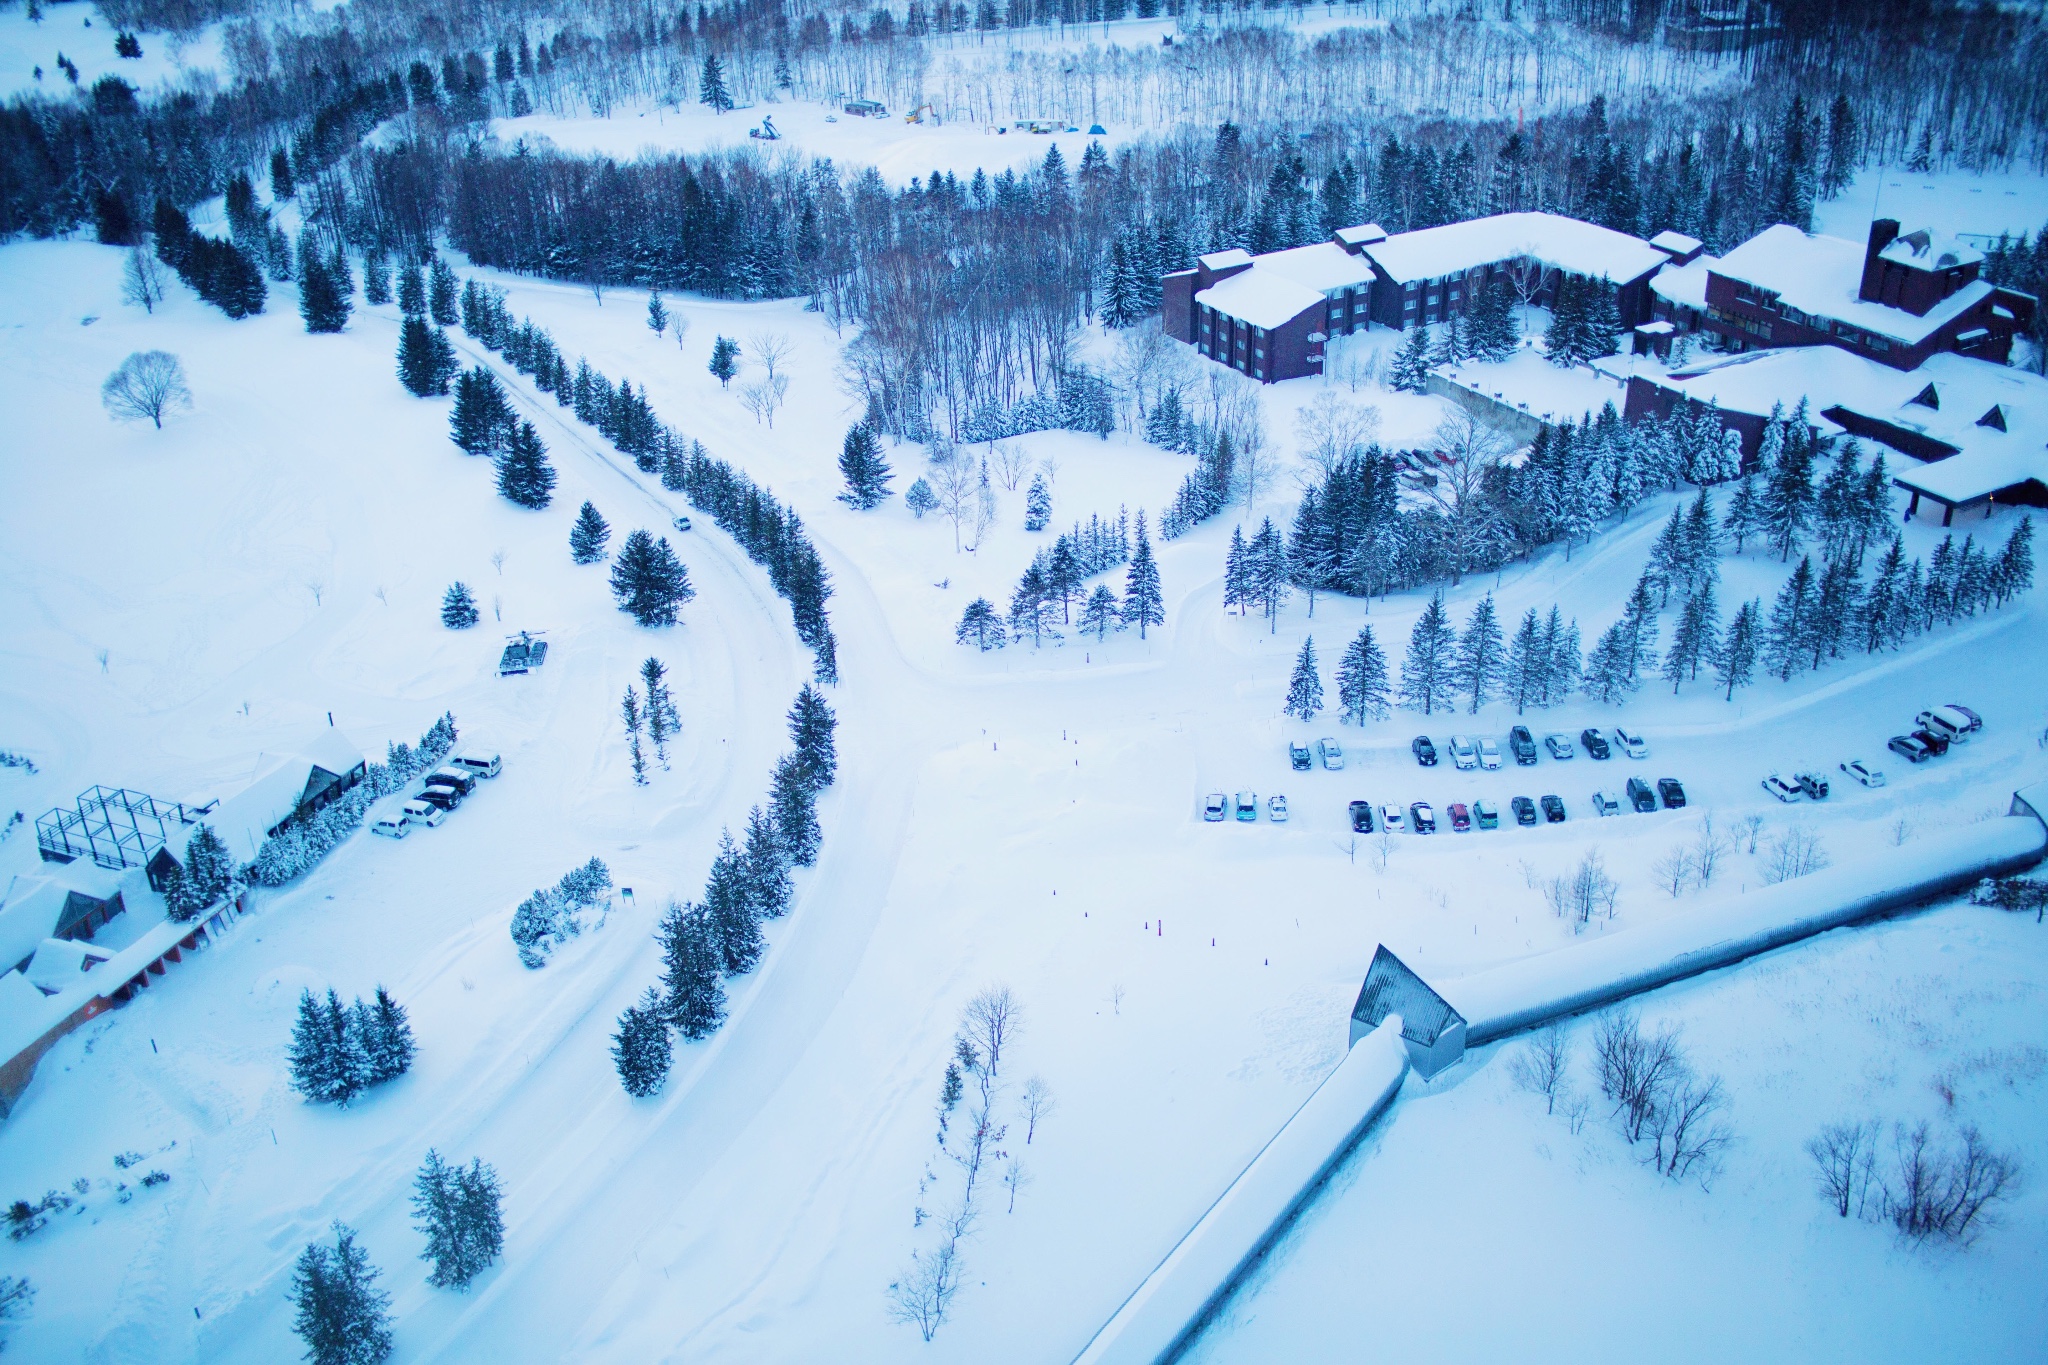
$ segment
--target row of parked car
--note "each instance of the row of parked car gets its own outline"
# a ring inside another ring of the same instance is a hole
[[[406,838],[415,826],[435,827],[443,823],[447,817],[474,789],[479,780],[497,777],[502,769],[501,757],[495,753],[463,753],[450,758],[447,763],[426,776],[418,793],[404,802],[396,813],[380,817],[372,822],[372,832],[392,838]]]
[[[1915,728],[1908,733],[1891,737],[1887,747],[1911,763],[1917,764],[1946,754],[1952,744],[1963,742],[1982,728],[1982,718],[1969,707],[1951,703],[1923,711],[1915,718]]]
[[[1590,799],[1596,814],[1605,816],[1620,814],[1624,800],[1637,813],[1650,813],[1660,809],[1677,809],[1687,805],[1683,785],[1675,778],[1658,779],[1654,786],[1642,777],[1630,777],[1621,796],[1597,789]],[[1347,808],[1354,833],[1374,833],[1381,829],[1397,832],[1433,833],[1438,827],[1431,803],[1387,804],[1376,807],[1365,800],[1353,800]],[[1516,824],[1525,827],[1543,823],[1563,823],[1568,817],[1563,798],[1549,793],[1537,799],[1516,795],[1508,804]],[[1445,813],[1454,832],[1497,829],[1500,824],[1500,812],[1492,802],[1481,798],[1470,803],[1452,802]]]
[[[1647,759],[1650,750],[1641,735],[1621,727],[1605,732],[1596,726],[1581,730],[1576,746],[1568,734],[1555,732],[1544,735],[1541,746],[1555,761],[1573,760],[1580,746],[1595,760],[1606,761],[1618,750],[1631,759]],[[1503,766],[1503,750],[1492,737],[1450,736],[1445,748],[1455,769],[1495,771]],[[1346,763],[1341,745],[1332,737],[1319,738],[1313,751],[1307,743],[1289,742],[1290,766],[1297,771],[1309,771],[1319,761],[1324,770],[1342,771]],[[1515,725],[1507,734],[1507,751],[1519,766],[1533,766],[1539,761],[1539,743],[1526,725]],[[1421,767],[1439,766],[1440,752],[1430,735],[1417,735],[1411,742],[1411,752]]]

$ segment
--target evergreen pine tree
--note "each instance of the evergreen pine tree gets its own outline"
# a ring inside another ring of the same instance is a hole
[[[1548,659],[1542,643],[1542,629],[1534,607],[1528,609],[1508,647],[1505,675],[1505,694],[1515,707],[1517,715],[1523,714],[1527,706],[1542,699]]]
[[[1286,559],[1284,543],[1268,516],[1246,548],[1245,568],[1248,592],[1269,620],[1269,634],[1277,633],[1277,617],[1287,592]]]
[[[1147,442],[1167,450],[1179,450],[1183,445],[1186,420],[1178,388],[1169,387],[1159,397],[1146,417],[1145,438]]]
[[[1455,663],[1455,685],[1470,698],[1470,713],[1474,714],[1496,694],[1501,684],[1506,653],[1496,607],[1490,592],[1476,605],[1458,642]]]
[[[664,334],[668,325],[669,318],[658,290],[649,295],[646,324],[659,335]]]
[[[1753,469],[1741,477],[1731,498],[1723,519],[1721,534],[1734,542],[1736,554],[1742,553],[1748,536],[1762,533],[1765,529],[1764,498]]]
[[[1423,392],[1431,363],[1429,330],[1425,324],[1417,323],[1409,328],[1401,349],[1397,354],[1389,371],[1389,385],[1396,390],[1415,393]]]
[[[1597,281],[1586,281],[1583,294],[1584,314],[1581,333],[1584,358],[1590,359],[1614,355],[1617,348],[1616,337],[1622,330],[1615,288],[1604,278]]]
[[[358,1016],[366,1013],[358,999],[353,1010],[342,1005],[336,992],[330,988],[323,1006],[323,1025],[325,1029],[332,1089],[329,1098],[343,1108],[368,1084],[369,1068],[363,1045],[366,1030]]]
[[[665,537],[657,539],[644,529],[630,533],[613,563],[609,584],[620,607],[644,627],[668,626],[677,623],[680,607],[696,597],[685,566],[678,560]]]
[[[1810,614],[1814,605],[1814,578],[1810,557],[1802,557],[1801,563],[1782,588],[1772,608],[1763,649],[1763,657],[1770,672],[1785,682],[1804,661],[1811,636]]]
[[[771,816],[758,806],[750,809],[744,852],[746,885],[757,918],[765,919],[779,918],[786,913],[793,893],[789,862]]]
[[[1820,577],[1812,612],[1808,616],[1806,636],[1811,655],[1811,666],[1817,670],[1827,659],[1838,657],[1860,604],[1861,594],[1857,577],[1845,555],[1829,561]]]
[[[2033,524],[2030,517],[2022,517],[2010,534],[2000,554],[1993,577],[1996,587],[2000,604],[2032,589],[2035,564],[2032,550]]]
[[[753,970],[766,946],[746,886],[744,861],[728,830],[722,832],[720,845],[707,878],[703,908],[714,933],[724,973],[737,977]]]
[[[1775,459],[1764,465],[1767,481],[1762,497],[1762,527],[1772,548],[1780,551],[1781,562],[1788,562],[1791,551],[1799,547],[1812,526],[1816,499],[1811,483],[1811,449],[1803,433],[1783,433],[1784,422],[1775,418],[1770,426],[1781,429]],[[1763,448],[1768,455],[1772,447],[1772,431],[1767,429]]]
[[[506,449],[497,461],[498,490],[505,498],[525,508],[536,510],[547,508],[551,501],[557,475],[546,457],[546,450],[531,423],[522,421],[512,433]]]
[[[458,368],[451,345],[444,334],[421,318],[409,317],[403,321],[398,356],[398,374],[408,391],[419,397],[445,395]]]
[[[336,1241],[332,1249],[320,1244],[307,1245],[296,1263],[288,1298],[296,1307],[294,1330],[306,1344],[306,1359],[313,1365],[376,1365],[389,1358],[392,1350],[388,1295],[375,1286],[379,1276],[349,1228],[338,1222],[332,1225]]]
[[[1905,582],[1903,537],[1895,533],[1885,553],[1881,558],[1868,590],[1864,593],[1852,626],[1854,638],[1866,653],[1872,653],[1894,641],[1894,627],[1899,615]]]
[[[300,309],[307,333],[315,334],[338,333],[344,329],[352,310],[351,302],[327,261],[323,260],[310,234],[302,234],[299,240]]]
[[[458,581],[450,585],[444,595],[441,612],[441,619],[444,626],[450,629],[463,629],[475,626],[480,618],[476,602],[466,584]]]
[[[832,785],[836,778],[836,716],[821,694],[807,682],[801,689],[786,718],[795,752],[810,774],[815,787],[819,789]]]
[[[427,293],[421,270],[416,266],[401,264],[397,271],[397,300],[402,315],[408,318],[416,317],[424,318],[427,312]]]
[[[612,1041],[612,1057],[623,1087],[633,1098],[644,1098],[658,1092],[664,1084],[672,1062],[672,1049],[668,1004],[656,989],[650,988],[639,1003],[629,1006],[622,1014]],[[717,987],[715,967],[712,980],[722,997],[722,987]]]
[[[1686,559],[1684,519],[1682,509],[1674,505],[1670,516],[1651,548],[1645,576],[1659,588],[1660,608],[1668,606],[1672,587],[1682,581]]]
[[[1223,604],[1226,610],[1235,605],[1243,615],[1247,612],[1250,600],[1248,556],[1241,526],[1234,526],[1226,553],[1223,595]]]
[[[1309,721],[1323,709],[1323,688],[1311,637],[1305,638],[1295,662],[1283,709],[1290,716],[1304,723]]]
[[[1580,685],[1583,671],[1581,639],[1577,622],[1560,623],[1558,610],[1554,605],[1546,621],[1545,638],[1550,647],[1546,683],[1545,705],[1564,702]]]
[[[686,1040],[700,1040],[714,1033],[725,1017],[726,1001],[722,980],[724,964],[719,929],[704,907],[672,902],[662,921],[664,1007],[667,1020]]]
[[[469,455],[489,455],[506,446],[514,425],[513,410],[495,376],[480,364],[456,376],[453,388],[454,402],[450,415],[450,440]]]
[[[288,1055],[293,1088],[307,1100],[316,1103],[333,1102],[346,1088],[346,1076],[340,1069],[344,1059],[336,1047],[327,1011],[309,990],[303,990]]]
[[[366,1067],[367,1083],[373,1085],[394,1079],[408,1071],[417,1049],[406,1012],[379,984],[376,989],[374,1005],[365,1009],[360,1041]]]
[[[815,862],[821,843],[821,832],[815,809],[815,792],[805,763],[792,753],[778,760],[771,785],[770,810],[776,832],[789,862],[795,866],[810,866]]]
[[[923,515],[938,508],[938,499],[927,480],[920,475],[905,493],[906,505],[916,518],[921,519]]]
[[[665,667],[658,658],[651,656],[643,661],[640,672],[645,691],[644,717],[650,740],[654,743],[658,760],[667,768],[666,744],[680,729],[680,717],[667,683]]]
[[[879,505],[889,496],[888,484],[893,474],[881,454],[880,440],[873,428],[862,422],[848,428],[838,462],[847,487],[838,500],[857,510],[870,510]]]
[[[639,697],[635,688],[629,683],[621,702],[621,718],[628,737],[629,757],[634,782],[638,787],[647,785],[645,757],[641,742],[645,721]]]
[[[1677,694],[1683,681],[1696,678],[1700,664],[1714,657],[1718,646],[1718,607],[1712,582],[1708,581],[1686,599],[1669,649],[1664,659],[1663,678],[1673,684],[1673,695]]]
[[[1118,602],[1113,592],[1105,585],[1098,584],[1082,607],[1078,624],[1081,634],[1094,633],[1100,643],[1110,631],[1123,629]]]
[[[1760,629],[1760,605],[1754,600],[1742,604],[1731,622],[1716,660],[1718,681],[1726,687],[1726,699],[1732,700],[1733,691],[1738,687],[1750,685],[1758,656]]]
[[[364,295],[366,303],[373,305],[384,305],[393,301],[389,262],[381,250],[373,249],[364,258]]]
[[[1589,354],[1588,322],[1585,292],[1576,277],[1561,273],[1555,286],[1550,320],[1544,336],[1545,353],[1553,364],[1568,368]]]
[[[1626,621],[1618,621],[1601,635],[1588,659],[1585,682],[1586,690],[1603,702],[1619,703],[1634,691],[1640,680],[1628,667],[1630,631]]]
[[[436,1287],[465,1287],[474,1274],[466,1268],[458,1226],[457,1195],[450,1172],[434,1148],[430,1148],[415,1179],[412,1201],[416,1227],[427,1240],[420,1258],[434,1263],[427,1282]]]
[[[1407,652],[1401,667],[1401,694],[1403,703],[1428,715],[1440,705],[1451,710],[1457,637],[1444,606],[1442,593],[1434,594],[1413,629]]]
[[[1163,592],[1160,576],[1146,531],[1143,509],[1138,516],[1136,545],[1127,572],[1123,606],[1123,621],[1126,627],[1136,623],[1143,641],[1148,625],[1164,625]]]
[[[1025,529],[1030,532],[1043,531],[1049,522],[1052,511],[1050,491],[1046,484],[1042,473],[1034,473],[1027,492],[1025,507]]]
[[[196,911],[209,908],[231,892],[235,874],[234,859],[225,844],[210,826],[203,824],[188,841],[183,866],[184,878]]]
[[[737,374],[740,349],[736,341],[721,335],[715,338],[708,368],[710,373],[719,379],[722,387],[729,386],[730,380]]]
[[[599,562],[605,558],[611,529],[591,502],[585,500],[569,535],[573,561],[579,565]]]
[[[442,327],[457,325],[459,318],[457,280],[451,268],[442,260],[437,257],[430,264],[428,285],[428,312],[433,322]]]
[[[983,652],[1004,647],[1008,639],[1006,628],[992,604],[984,597],[977,597],[965,610],[956,630],[956,643],[973,644]]]
[[[700,72],[699,102],[712,108],[715,114],[721,114],[734,108],[734,101],[725,82],[722,63],[716,53],[706,53]]]
[[[1387,660],[1367,624],[1347,647],[1338,667],[1337,676],[1341,717],[1349,723],[1362,726],[1369,720],[1385,719],[1390,712]]]

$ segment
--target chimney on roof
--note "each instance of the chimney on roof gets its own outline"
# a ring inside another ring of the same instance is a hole
[[[1877,219],[1871,225],[1858,295],[1861,301],[1881,302],[1882,282],[1881,254],[1900,233],[1900,222],[1895,219]]]

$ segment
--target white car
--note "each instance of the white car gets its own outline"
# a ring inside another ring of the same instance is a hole
[[[1502,755],[1496,742],[1490,738],[1481,738],[1477,745],[1480,768],[1488,771],[1499,770],[1502,765]]]
[[[1270,821],[1277,823],[1285,823],[1288,819],[1288,807],[1287,800],[1284,795],[1276,794],[1268,798],[1268,814]]]
[[[1919,712],[1915,724],[1921,729],[1930,731],[1954,743],[1963,743],[1982,723],[1972,713],[1950,704]]]
[[[1326,737],[1318,740],[1318,748],[1324,768],[1332,771],[1344,769],[1344,756],[1341,746],[1334,738]]]
[[[1452,735],[1449,741],[1450,752],[1455,768],[1462,771],[1475,769],[1479,763],[1478,751],[1470,738],[1462,735]]]
[[[450,760],[450,766],[470,773],[478,778],[494,778],[500,774],[502,766],[500,756],[495,752],[479,752],[462,753]]]
[[[1204,817],[1205,822],[1223,822],[1227,817],[1227,799],[1223,793],[1211,793],[1205,798]]]
[[[1798,785],[1787,780],[1776,772],[1762,779],[1762,788],[1781,802],[1792,803],[1801,799],[1802,791]]]
[[[401,809],[401,815],[407,823],[435,827],[445,822],[448,812],[442,807],[423,800],[411,800],[404,803]]]
[[[1869,788],[1883,787],[1886,783],[1886,778],[1882,771],[1870,767],[1859,759],[1845,762],[1839,765],[1840,769],[1862,785]]]
[[[1638,732],[1616,726],[1612,732],[1614,739],[1619,742],[1627,756],[1632,759],[1643,759],[1648,757],[1648,746]]]
[[[1403,832],[1406,827],[1406,817],[1402,807],[1396,804],[1387,804],[1382,807],[1382,829],[1395,833]]]
[[[411,829],[410,822],[401,817],[387,816],[375,820],[371,826],[373,833],[396,839],[407,837]]]
[[[1597,814],[1602,817],[1618,815],[1621,809],[1619,801],[1613,794],[1603,790],[1597,790],[1592,793],[1591,799]]]

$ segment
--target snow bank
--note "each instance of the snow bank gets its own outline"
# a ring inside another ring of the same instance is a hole
[[[2048,826],[2030,815],[2018,815],[1986,821],[1680,914],[1665,922],[1512,963],[1436,987],[1468,1020],[1467,1044],[1476,1046],[1560,1016],[1587,1010],[1825,932],[1959,891],[1985,876],[2007,875],[2034,864],[2048,849]]]
[[[1346,1057],[1101,1329],[1077,1359],[1076,1365],[1152,1362],[1169,1359],[1191,1341],[1257,1262],[1398,1090],[1408,1067],[1398,1016],[1393,1016],[1351,1048]]]

